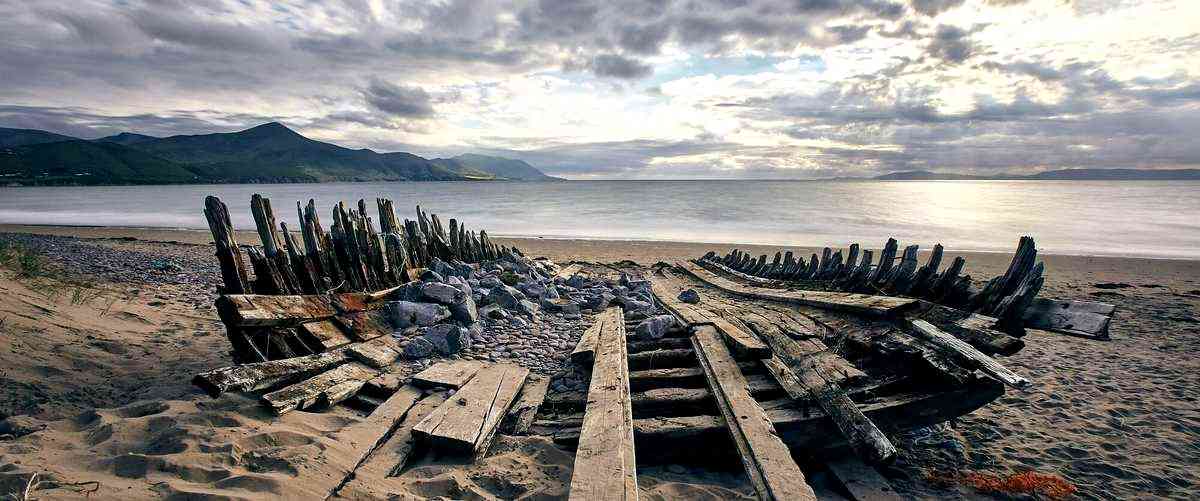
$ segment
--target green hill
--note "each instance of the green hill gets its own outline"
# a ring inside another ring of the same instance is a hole
[[[353,149],[310,139],[275,121],[238,132],[172,136],[161,138],[127,132],[90,141],[86,141],[41,131],[0,128],[0,167],[0,182],[7,184],[129,184],[174,183],[260,183],[358,181],[440,181],[518,179],[551,179],[524,162],[497,157],[470,155],[449,159],[428,159],[405,152],[380,153],[367,149]]]
[[[39,130],[29,129],[0,128],[0,148],[5,148],[71,140],[77,139],[75,138]]]
[[[0,149],[0,180],[6,183],[49,185],[132,184],[167,184],[200,182],[204,180],[183,166],[156,156],[118,144],[80,140],[70,140]]]

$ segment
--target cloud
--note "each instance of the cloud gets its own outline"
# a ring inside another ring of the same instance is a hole
[[[434,115],[434,110],[430,94],[420,87],[394,84],[381,80],[373,80],[363,91],[363,96],[368,105],[377,110],[392,116],[406,118],[427,118]]]
[[[653,73],[653,68],[649,65],[636,60],[613,54],[602,54],[594,57],[588,66],[597,76],[625,79],[637,79],[646,77]]]
[[[940,13],[963,5],[966,0],[911,0],[911,6],[917,12],[929,16],[935,16]]]
[[[970,38],[971,33],[967,30],[956,26],[943,24],[938,26],[934,35],[927,47],[927,54],[954,63],[961,63],[976,53],[980,49]]]

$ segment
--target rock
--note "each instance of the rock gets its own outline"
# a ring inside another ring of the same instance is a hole
[[[536,314],[538,310],[538,305],[527,299],[519,300],[519,311],[527,315],[532,316]]]
[[[478,316],[484,317],[496,320],[507,318],[508,314],[506,311],[495,304],[490,304],[478,308]]]
[[[0,421],[0,435],[8,435],[17,438],[37,432],[46,428],[47,426],[44,422],[30,416],[12,416]]]
[[[700,297],[697,291],[690,288],[683,291],[678,295],[678,299],[684,303],[693,304],[698,304],[700,301]]]
[[[635,333],[639,339],[646,340],[656,340],[662,338],[670,328],[676,324],[675,318],[670,315],[659,315],[642,321],[635,329]]]
[[[470,340],[466,330],[456,325],[448,324],[440,324],[429,328],[420,339],[426,339],[441,355],[450,355],[455,354],[470,346]]]
[[[387,312],[394,328],[402,329],[414,326],[427,326],[435,324],[451,316],[451,311],[444,306],[432,303],[419,303],[408,301],[394,301],[387,304]]]
[[[526,281],[519,284],[516,288],[528,297],[531,298],[541,298],[546,292],[546,287],[540,283],[535,281]]]
[[[525,300],[525,295],[515,288],[504,285],[492,289],[489,297],[494,303],[506,309],[514,310],[519,308],[520,301]]]
[[[451,305],[461,303],[469,297],[469,293],[465,293],[459,288],[447,283],[431,282],[426,282],[421,285],[421,293],[423,298],[445,305]]]
[[[450,305],[449,309],[453,318],[458,321],[468,325],[477,322],[479,318],[479,313],[475,301],[470,295],[466,295],[461,302]]]
[[[581,307],[588,310],[595,311],[599,311],[608,307],[611,302],[615,299],[615,296],[609,293],[606,292],[598,294],[593,294],[586,297],[585,301],[582,302]]]
[[[561,297],[558,291],[556,286],[552,285],[546,287],[546,292],[540,297],[551,299],[557,299]]]
[[[484,288],[491,289],[500,288],[506,285],[497,277],[493,276],[490,276],[480,280],[480,285]]]
[[[431,341],[424,337],[417,337],[410,340],[404,347],[403,352],[406,359],[415,360],[429,357],[435,350],[435,346]]]
[[[421,281],[426,282],[443,282],[444,278],[442,275],[431,269],[427,269],[421,273],[419,277]]]

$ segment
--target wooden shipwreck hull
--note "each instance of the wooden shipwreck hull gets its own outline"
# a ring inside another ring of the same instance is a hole
[[[950,265],[941,270],[943,245],[935,245],[923,266],[918,262],[918,245],[906,246],[898,256],[898,242],[890,238],[880,251],[879,260],[873,261],[873,251],[853,244],[844,252],[826,247],[819,256],[814,253],[808,260],[789,251],[776,253],[771,261],[766,254],[754,257],[736,248],[722,257],[710,251],[696,261],[699,265],[766,287],[853,292],[918,298],[935,303],[996,318],[999,328],[1019,336],[1025,327],[1097,339],[1108,339],[1109,324],[1115,307],[1106,303],[1057,300],[1037,297],[1044,282],[1044,265],[1038,261],[1034,239],[1021,237],[1009,267],[1004,274],[990,279],[981,285],[964,273],[966,260],[957,256]]]
[[[385,305],[409,296],[424,268],[469,276],[481,263],[501,259],[519,262],[560,286],[588,267],[534,262],[451,220],[448,232],[436,217],[417,210],[417,221],[396,222],[391,201],[377,200],[381,232],[374,229],[362,200],[356,210],[336,205],[330,233],[323,230],[312,203],[297,206],[303,245],[273,216],[269,201],[256,195],[251,204],[262,246],[245,249],[251,266],[247,270],[224,204],[210,196],[205,204],[225,282],[216,307],[228,331],[236,364],[197,375],[193,382],[215,397],[229,391],[256,392],[275,414],[351,401],[371,415],[338,435],[363,445],[345,478],[329,485],[330,495],[370,493],[383,498],[376,481],[397,474],[418,447],[475,459],[485,454],[497,433],[546,435],[576,451],[571,499],[636,499],[638,464],[739,459],[760,499],[816,499],[801,470],[825,465],[856,499],[894,499],[884,479],[866,465],[889,463],[898,454],[889,434],[956,419],[996,400],[1009,388],[1020,390],[1034,384],[997,360],[1022,350],[1025,326],[1096,336],[1106,333],[1111,306],[1038,299],[1043,271],[1031,239],[1024,239],[1007,273],[978,288],[962,272],[961,258],[940,273],[941,247],[919,268],[914,245],[895,264],[896,243],[891,240],[874,266],[871,253],[853,246],[845,259],[830,249],[806,262],[788,254],[752,259],[736,250],[723,258],[710,253],[698,261],[620,270],[623,294],[602,308],[569,356],[591,378],[587,392],[547,392],[548,381],[516,366],[462,360],[441,362],[410,378],[397,364],[404,350],[395,343]],[[673,325],[657,331],[637,328],[644,321]],[[833,449],[847,446],[852,453],[834,461]],[[634,297],[654,300],[654,309]]]

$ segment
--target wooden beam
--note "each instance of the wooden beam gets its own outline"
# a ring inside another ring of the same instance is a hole
[[[490,445],[501,422],[524,385],[529,371],[518,366],[498,364],[483,368],[454,395],[414,428],[414,435],[440,453],[468,456],[478,458],[485,454]]]
[[[655,298],[662,304],[665,309],[685,324],[689,326],[704,325],[714,325],[726,338],[735,352],[741,355],[754,358],[762,358],[770,355],[770,348],[757,337],[734,326],[727,321],[700,306],[688,304],[678,300],[677,296],[682,287],[669,275],[664,270],[650,277],[651,291]]]
[[[576,455],[569,497],[573,500],[638,500],[638,492],[629,382],[628,359],[625,344],[625,329],[622,321],[606,322],[597,339],[597,349],[588,392],[588,400]],[[611,320],[624,318],[621,307],[611,307],[603,313]]]
[[[413,376],[411,384],[422,388],[443,387],[459,389],[472,379],[483,366],[482,362],[471,360],[458,360],[438,363]]]
[[[840,292],[768,289],[743,285],[718,276],[707,270],[692,263],[678,261],[677,265],[694,277],[719,289],[741,296],[798,304],[820,308],[847,311],[867,315],[883,317],[894,316],[920,303],[915,299]]]
[[[915,336],[928,342],[938,349],[960,361],[968,364],[993,377],[1007,385],[1019,389],[1024,389],[1031,385],[1030,381],[1006,368],[991,357],[981,352],[965,342],[942,331],[930,323],[923,320],[912,320],[908,322],[912,328],[911,331]]]
[[[593,324],[585,330],[570,356],[573,363],[584,366],[590,366],[593,362],[599,333],[605,328],[605,323],[612,322],[624,324],[623,318],[614,320],[610,320],[606,310],[605,314],[597,315]]]
[[[506,433],[513,435],[525,435],[534,421],[544,399],[549,386],[550,379],[543,376],[532,376],[522,390],[520,395],[507,416],[504,426]]]
[[[1096,302],[1058,300],[1042,298],[1035,298],[1023,313],[1022,319],[1025,327],[1071,335],[1105,340],[1109,338],[1109,325],[1116,306],[1108,304]]]
[[[278,416],[297,409],[302,409],[315,405],[320,402],[323,394],[332,387],[350,381],[360,381],[364,382],[376,376],[377,372],[357,363],[348,363],[332,369],[306,380],[267,394],[262,396],[262,401]]]
[[[787,448],[777,435],[774,428],[763,409],[755,402],[747,390],[747,383],[714,328],[709,326],[700,326],[695,329],[693,340],[698,359],[707,376],[709,387],[715,398],[753,486],[761,500],[816,500],[815,495]]]
[[[875,469],[853,456],[845,456],[828,462],[826,464],[835,477],[851,495],[852,501],[900,501],[904,498],[898,495],[887,480]]]
[[[446,400],[446,392],[436,392],[420,398],[420,392],[410,387],[404,387],[397,392],[403,400],[399,401],[394,405],[388,403],[394,399],[390,399],[374,411],[371,415],[388,418],[374,428],[382,428],[387,421],[400,416],[400,421],[382,443],[368,454],[365,460],[361,461],[350,476],[341,487],[335,490],[332,497],[347,499],[385,499],[390,494],[382,481],[387,477],[398,476],[416,448],[416,441],[411,430]],[[403,410],[404,404],[416,394],[419,399],[408,408]],[[369,433],[358,433],[370,441]],[[351,435],[350,440],[357,438]]]
[[[246,392],[257,391],[295,382],[314,376],[346,362],[351,359],[347,349],[361,343],[353,343],[333,350],[305,356],[223,367],[196,375],[192,382],[215,398],[228,391]],[[367,343],[380,343],[379,339]]]

